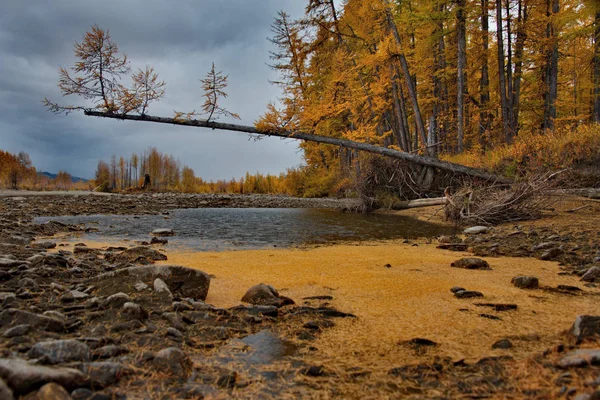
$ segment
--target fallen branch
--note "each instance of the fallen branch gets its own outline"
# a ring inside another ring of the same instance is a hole
[[[482,170],[444,161],[434,158],[421,156],[378,146],[342,139],[322,136],[300,132],[293,132],[282,130],[262,131],[253,126],[249,126],[192,119],[180,119],[143,115],[127,115],[86,110],[84,115],[112,119],[148,122],[215,129],[246,133],[256,135],[262,135],[301,140],[327,144],[364,151],[406,161],[423,166],[479,178],[499,183],[512,183],[511,179],[486,172]]]
[[[429,198],[412,200],[395,203],[391,208],[395,210],[400,210],[431,206],[442,205],[446,205],[447,201],[446,197],[440,197],[438,198]]]

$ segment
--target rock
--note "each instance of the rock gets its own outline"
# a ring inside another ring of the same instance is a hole
[[[121,346],[115,345],[107,345],[102,347],[101,347],[94,350],[91,355],[92,359],[105,359],[115,357],[119,355],[126,354],[130,351],[126,348]]]
[[[256,305],[270,305],[278,307],[289,304],[294,304],[293,300],[286,297],[280,296],[277,290],[273,286],[262,283],[254,286],[249,289],[242,298],[240,301]]]
[[[86,299],[90,297],[90,295],[81,291],[73,290],[63,294],[60,298],[60,301],[66,303],[76,301],[81,301]]]
[[[56,319],[62,321],[66,321],[67,319],[67,317],[63,314],[58,311],[52,310],[48,310],[43,313],[44,316]]]
[[[173,297],[173,296],[168,286],[162,279],[158,278],[156,278],[153,283],[154,291],[159,294],[165,294],[169,296],[169,297]]]
[[[59,340],[40,342],[34,345],[28,353],[29,357],[38,359],[45,364],[56,364],[74,361],[89,361],[90,357],[90,348],[85,344],[73,339],[66,339],[64,340]]]
[[[7,258],[0,258],[0,269],[7,269],[19,266],[25,264],[29,264],[29,262],[16,260],[15,259]]]
[[[25,335],[31,331],[31,325],[25,324],[21,324],[7,330],[3,335],[5,338],[9,338],[21,336]]]
[[[148,317],[148,312],[139,305],[135,303],[131,302],[127,302],[122,306],[121,312],[123,317],[129,320],[136,320],[145,321]]]
[[[183,339],[184,336],[182,332],[175,328],[171,327],[170,326],[167,330],[167,337],[170,337],[174,339],[179,340]]]
[[[0,379],[0,399],[10,400],[14,400],[13,393],[12,391],[4,381],[3,379]]]
[[[481,270],[491,270],[488,263],[485,260],[477,258],[463,258],[456,261],[451,264],[451,266],[457,268]]]
[[[480,292],[476,291],[462,290],[464,291],[459,291],[454,294],[456,298],[462,299],[475,298],[484,297],[484,295]]]
[[[37,249],[44,249],[44,250],[56,248],[56,243],[48,241],[43,241],[45,242],[35,242],[31,244],[31,247]]]
[[[131,286],[140,281],[151,283],[158,277],[166,283],[174,295],[178,297],[205,300],[210,286],[210,276],[202,271],[180,266],[140,266],[134,267],[126,268],[100,275],[90,280],[90,282],[110,280],[113,283]]]
[[[121,292],[114,294],[105,299],[106,300],[102,303],[102,307],[107,308],[118,308],[122,307],[125,303],[130,302],[130,297],[126,294],[122,292]]]
[[[172,229],[164,228],[160,228],[152,231],[151,234],[154,236],[173,236],[176,234],[175,233]]]
[[[600,266],[594,266],[587,270],[587,271],[581,278],[582,281],[589,282],[600,282]]]
[[[160,261],[167,260],[167,256],[162,253],[158,251],[145,246],[137,246],[125,250],[121,252],[116,255],[105,255],[110,262],[126,263],[130,264],[134,263],[143,264],[150,264],[156,261]]]
[[[515,286],[522,289],[537,289],[539,286],[539,281],[537,277],[531,276],[517,276],[512,278],[511,283]]]
[[[133,320],[125,322],[114,324],[111,328],[110,331],[115,333],[125,331],[131,331],[142,328],[144,327],[143,323],[138,320]]]
[[[47,383],[52,382],[59,384],[68,390],[72,390],[87,385],[87,380],[84,374],[77,370],[72,368],[50,367],[32,364],[20,359],[0,359],[0,376],[13,390],[16,395],[20,395],[28,393],[38,388]]]
[[[576,339],[579,344],[582,341],[587,338],[596,337],[600,336],[600,316],[580,315],[576,319],[571,329],[571,333]]]
[[[562,255],[564,252],[562,249],[558,248],[553,248],[545,251],[540,255],[539,259],[542,260],[547,260],[545,261],[553,260]]]
[[[185,331],[186,329],[185,323],[184,323],[182,319],[177,312],[167,312],[162,315],[163,319],[164,319],[169,322],[171,326],[181,331]]]
[[[150,242],[150,244],[159,244],[164,245],[168,244],[168,240],[163,238],[153,237]]]
[[[579,367],[585,366],[589,365],[600,364],[600,349],[579,349],[574,351],[567,353],[562,359],[558,361],[558,366],[562,368]]]
[[[510,340],[506,339],[502,339],[496,342],[492,345],[492,349],[508,349],[513,347],[512,341],[511,343]]]
[[[553,242],[544,242],[539,244],[538,244],[531,247],[531,251],[534,252],[534,251],[547,250],[553,248],[557,244]]]
[[[323,366],[312,366],[306,367],[300,370],[300,374],[311,377],[317,377],[322,376],[325,374],[325,370]]]
[[[79,254],[92,253],[96,252],[96,249],[90,248],[84,245],[78,244],[79,245],[75,245],[73,251],[74,254]]]
[[[41,329],[53,332],[63,332],[65,329],[65,322],[50,317],[39,315],[26,311],[8,308],[0,313],[0,328],[4,328],[15,325],[28,324],[35,328]]]
[[[52,382],[46,384],[40,388],[36,395],[36,400],[70,400],[72,399],[68,392],[60,385]]]
[[[80,389],[75,389],[71,394],[73,400],[95,400],[97,399],[93,399],[94,393],[90,389],[84,388],[78,388]]]
[[[132,369],[120,363],[106,361],[104,362],[96,362],[86,363],[79,366],[79,369],[88,377],[91,387],[95,389],[100,389],[111,385],[119,381],[123,377],[133,373]]]
[[[176,375],[187,375],[191,369],[192,365],[191,359],[181,350],[177,348],[171,347],[172,348],[167,348],[160,351],[156,354],[153,360],[153,365],[158,371],[169,373]]]
[[[487,233],[489,230],[489,228],[485,226],[473,226],[475,227],[471,227],[464,230],[463,233],[467,235],[482,234]]]
[[[141,292],[149,289],[149,286],[143,282],[137,282],[134,286],[134,288],[137,290],[135,291]]]
[[[455,286],[450,289],[452,293],[456,293],[461,291],[465,291],[467,290],[463,288],[458,286]]]

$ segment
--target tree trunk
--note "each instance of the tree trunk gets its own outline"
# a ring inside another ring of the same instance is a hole
[[[503,183],[511,183],[512,179],[488,173],[482,170],[444,161],[429,157],[425,157],[369,144],[299,132],[292,132],[280,130],[262,131],[253,126],[249,126],[200,120],[187,120],[143,115],[128,115],[109,113],[87,110],[84,115],[99,117],[135,121],[142,121],[196,127],[200,127],[253,134],[295,139],[327,144],[364,151],[406,161],[412,163],[426,167],[431,167],[446,171]]]
[[[524,45],[527,38],[527,35],[525,27],[528,17],[528,13],[527,4],[523,5],[522,0],[518,0],[518,4],[517,35],[515,47],[515,59],[513,81],[512,87],[513,91],[511,94],[512,98],[511,102],[512,106],[511,132],[512,132],[514,136],[518,135],[519,127],[520,100],[522,75],[523,57]]]
[[[594,81],[594,86],[593,90],[594,96],[594,121],[600,123],[600,5],[596,5],[596,10],[594,26],[595,26],[594,37]]]
[[[479,142],[482,150],[485,150],[487,144],[486,135],[489,125],[489,113],[488,108],[490,100],[489,83],[489,65],[488,61],[489,41],[489,0],[481,0],[481,10],[482,46],[483,50],[480,85],[480,115],[479,138]]]
[[[420,139],[423,144],[427,144],[427,137],[423,120],[417,98],[417,95],[414,83],[411,77],[407,61],[403,52],[401,52],[402,42],[396,25],[393,19],[392,12],[388,9],[386,9],[386,18],[400,52],[399,56],[398,56],[409,93],[414,112],[415,122]]]
[[[409,136],[405,129],[404,124],[403,112],[401,104],[398,83],[398,77],[393,66],[394,65],[390,65],[391,74],[392,90],[392,94],[394,111],[396,119],[396,124],[393,130],[396,134],[398,143],[402,150],[406,152],[410,152],[409,145]]]
[[[544,78],[545,88],[544,116],[543,127],[544,130],[554,130],[554,121],[557,115],[556,108],[556,103],[558,88],[558,42],[556,28],[554,18],[559,10],[559,0],[546,0],[548,21],[546,31],[546,35],[551,43],[551,47],[547,53]]]
[[[503,31],[502,0],[496,0],[496,21],[497,25],[498,59],[498,69],[501,105],[503,127],[506,143],[512,143],[512,136],[510,130],[508,104],[506,85],[505,64]]]
[[[464,100],[465,84],[466,54],[466,26],[465,10],[466,0],[457,0],[457,48],[458,46],[457,80],[457,152],[462,153],[464,149],[463,147],[464,133]]]

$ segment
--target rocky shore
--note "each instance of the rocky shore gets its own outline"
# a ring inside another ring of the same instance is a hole
[[[315,361],[313,342],[341,321],[356,320],[356,316],[330,306],[331,296],[289,299],[270,286],[257,281],[235,307],[219,308],[205,302],[213,277],[201,271],[174,265],[155,265],[169,260],[157,245],[95,248],[82,243],[66,249],[60,242],[37,239],[83,229],[51,221],[40,225],[31,223],[35,216],[91,214],[155,214],[178,208],[211,207],[310,207],[349,208],[347,203],[331,200],[294,199],[259,196],[213,196],[160,194],[113,196],[41,196],[0,198],[0,399],[132,399],[320,397],[489,398],[571,398],[580,400],[599,399],[600,373],[600,312],[575,319],[571,326],[557,326],[562,342],[523,361],[507,356],[486,357],[474,362],[450,358],[424,356],[439,344],[419,337],[398,344],[415,352],[412,364],[390,366],[384,380],[364,366],[354,364],[343,371]],[[598,229],[591,217],[589,228],[523,225],[486,228],[462,238],[440,238],[440,246],[461,251],[470,250],[478,257],[509,255],[561,261],[561,273],[577,276],[588,296],[597,296],[599,277]],[[476,260],[456,262],[455,268],[487,270],[488,263]],[[513,283],[535,296],[539,286],[522,279]],[[551,288],[579,297],[582,288]],[[451,290],[457,298],[473,290],[456,287]],[[506,338],[499,348],[524,339]],[[473,294],[471,301],[486,303]]]

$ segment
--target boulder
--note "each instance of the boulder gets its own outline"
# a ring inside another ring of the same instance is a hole
[[[13,391],[15,395],[20,395],[28,393],[50,382],[57,383],[68,390],[72,390],[87,385],[87,380],[84,374],[76,369],[57,367],[51,367],[32,364],[20,359],[0,359],[0,376],[8,385]]]
[[[242,298],[240,301],[256,305],[263,305],[281,307],[290,304],[294,304],[293,300],[283,296],[280,296],[277,290],[273,286],[262,283],[254,286],[249,289]]]
[[[511,283],[515,286],[522,289],[537,289],[539,286],[539,280],[537,277],[531,276],[517,276],[513,278],[512,277]]]
[[[154,280],[159,278],[165,282],[168,286],[173,295],[183,298],[190,298],[200,300],[205,300],[210,286],[210,276],[202,271],[180,266],[142,266],[126,268],[103,274],[89,280],[88,283],[93,282],[109,281],[110,286],[114,289],[116,287],[125,289],[130,288],[140,281],[149,284],[153,284]]]
[[[454,293],[455,297],[460,299],[477,298],[484,297],[484,296],[481,292],[475,291],[465,290],[461,290],[463,291],[458,291]]]
[[[477,258],[462,258],[452,263],[451,266],[455,268],[459,268],[475,270],[491,270],[487,261]]]
[[[600,364],[600,349],[579,349],[574,351],[567,353],[562,359],[558,361],[558,366],[562,368],[579,367],[587,366],[589,365]]]
[[[582,281],[589,282],[600,282],[600,266],[594,266],[587,270],[587,271],[581,278]]]
[[[574,323],[571,328],[571,333],[576,339],[578,343],[582,341],[587,338],[600,336],[600,316],[585,315],[581,315],[576,318]]]
[[[33,346],[28,353],[29,357],[38,359],[45,364],[56,364],[74,361],[89,361],[90,357],[90,349],[85,343],[72,339],[67,339],[65,340],[59,340],[40,342]]]

